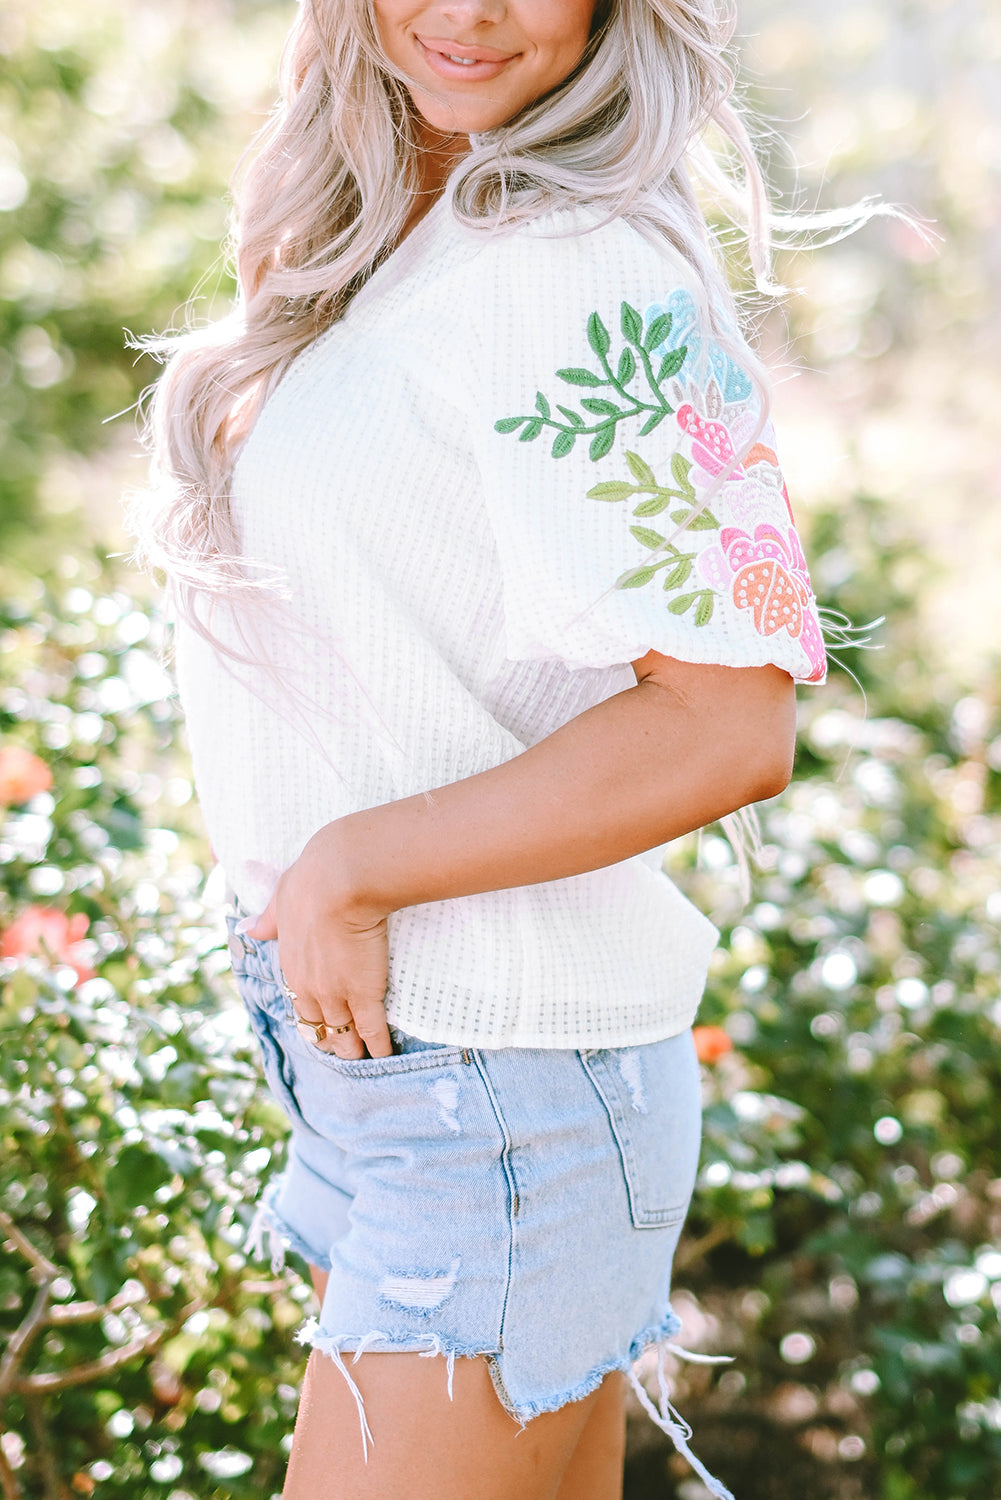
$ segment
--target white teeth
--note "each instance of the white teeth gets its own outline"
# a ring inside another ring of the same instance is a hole
[[[446,55],[450,60],[464,66],[472,66],[477,60],[458,57],[448,54]]]

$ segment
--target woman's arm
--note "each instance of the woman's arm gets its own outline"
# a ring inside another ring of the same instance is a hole
[[[338,1025],[353,1017],[357,1031],[338,1038],[341,1056],[387,1055],[391,1050],[382,1001],[386,982],[385,917],[399,908],[497,889],[560,879],[621,861],[782,790],[791,773],[795,727],[795,695],[792,679],[778,667],[734,668],[690,664],[652,652],[634,664],[637,685],[597,705],[509,762],[439,789],[352,814],[320,828],[282,878],[267,911],[249,931],[258,938],[278,938],[282,965],[301,1014]]]

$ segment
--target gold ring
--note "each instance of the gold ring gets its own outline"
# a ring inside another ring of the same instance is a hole
[[[313,1022],[301,1016],[295,1011],[295,1025],[301,1036],[317,1045],[323,1042],[328,1035],[338,1035],[346,1033],[354,1028],[354,1023],[351,1019],[345,1024],[334,1027],[328,1026],[324,1020]]]

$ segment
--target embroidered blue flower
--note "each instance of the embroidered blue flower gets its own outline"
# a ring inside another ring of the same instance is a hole
[[[689,352],[685,373],[704,371],[705,359],[726,404],[745,401],[752,395],[753,385],[745,371],[714,341],[710,341],[706,356],[703,352],[703,342],[699,332],[699,314],[694,300],[688,290],[676,289],[665,302],[649,305],[645,313],[645,327],[650,328],[658,318],[668,315],[671,319],[670,330],[663,342],[651,351],[656,357],[663,358],[671,351],[686,345]]]

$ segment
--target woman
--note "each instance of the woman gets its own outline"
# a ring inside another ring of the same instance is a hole
[[[285,1491],[288,1500],[401,1495],[606,1500],[621,1493],[625,1379],[640,1352],[678,1329],[669,1302],[671,1259],[696,1178],[700,1090],[690,1031],[716,933],[660,873],[659,845],[782,790],[793,760],[794,679],[819,681],[825,662],[812,593],[778,468],[761,369],[743,339],[688,173],[698,161],[717,192],[729,181],[699,143],[712,124],[736,147],[758,284],[768,282],[763,186],[730,90],[713,0],[306,0],[286,51],[283,102],[242,185],[238,208],[239,309],[231,320],[178,341],[157,393],[153,427],[164,503],[144,521],[148,548],[174,579],[179,677],[206,823],[239,902],[231,950],[271,1085],[293,1123],[289,1165],[263,1207],[267,1228],[308,1260],[320,1302]],[[699,1465],[666,1395],[658,1419],[718,1496],[730,1493]]]

